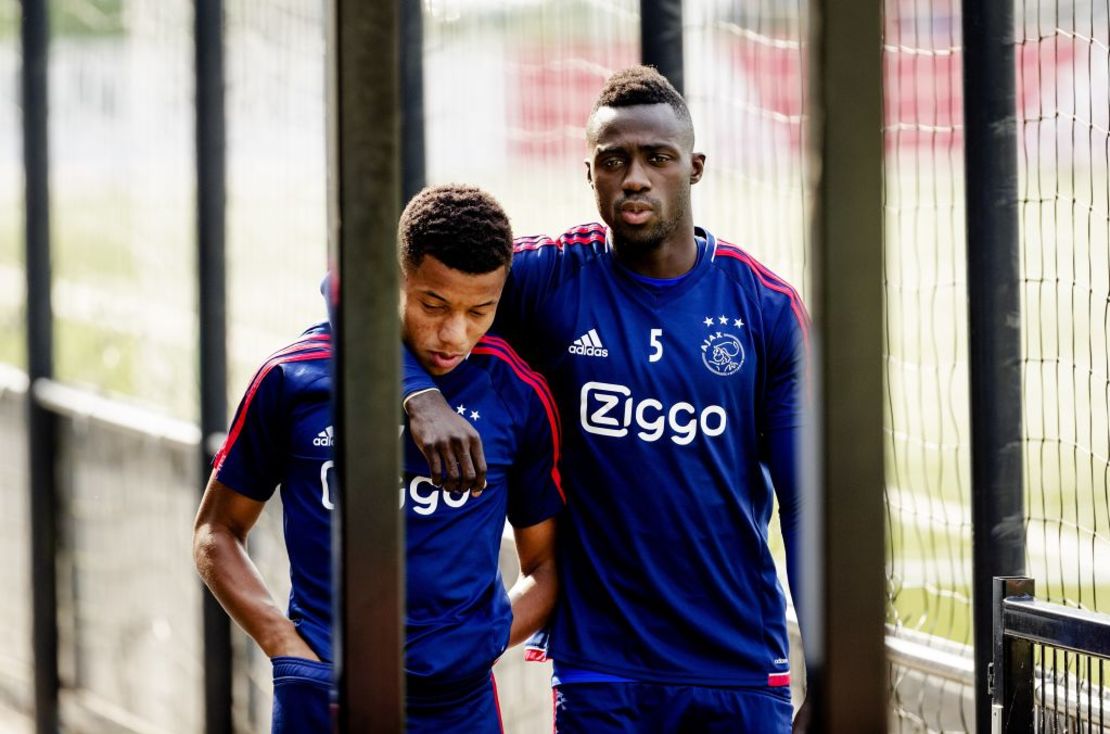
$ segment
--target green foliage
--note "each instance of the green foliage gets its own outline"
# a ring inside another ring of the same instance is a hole
[[[124,18],[124,0],[51,0],[49,7],[52,35],[56,37],[97,37],[122,35],[125,29]]]

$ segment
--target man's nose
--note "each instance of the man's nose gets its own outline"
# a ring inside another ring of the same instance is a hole
[[[630,163],[623,184],[623,189],[627,192],[642,192],[650,189],[651,185],[646,168],[642,161],[634,159]]]
[[[448,316],[441,322],[439,332],[439,338],[443,345],[452,348],[460,349],[466,344],[466,321],[462,314],[453,314]]]

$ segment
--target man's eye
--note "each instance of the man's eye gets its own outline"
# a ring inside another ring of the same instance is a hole
[[[623,162],[618,158],[611,158],[604,160],[601,164],[603,168],[610,169],[614,169],[620,166]]]
[[[470,315],[475,318],[484,318],[488,315],[488,311],[482,310],[470,310]]]
[[[445,308],[445,306],[438,304],[433,304],[424,302],[426,303],[422,303],[424,310],[429,312],[434,313],[442,312]]]
[[[650,163],[657,164],[662,164],[670,161],[671,160],[670,156],[663,154],[655,154],[648,158]]]

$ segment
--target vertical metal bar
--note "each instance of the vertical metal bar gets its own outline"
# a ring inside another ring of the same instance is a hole
[[[226,341],[226,281],[225,226],[226,181],[223,37],[223,0],[195,0],[195,19],[197,215],[197,255],[198,277],[200,417],[202,440],[200,450],[200,491],[203,492],[220,439],[227,426]],[[207,734],[230,734],[232,730],[232,657],[230,620],[213,595],[205,588],[203,597],[205,727]]]
[[[339,731],[354,734],[403,731],[404,684],[402,668],[404,588],[403,528],[397,506],[397,480],[400,466],[398,428],[400,423],[398,289],[396,226],[400,211],[400,174],[399,9],[395,0],[330,0],[328,19],[329,238],[341,277],[335,386],[336,456],[341,489],[333,518],[333,536],[336,555],[334,643],[339,701]]]
[[[965,154],[970,360],[970,405],[972,456],[973,623],[976,668],[977,724],[982,732],[989,724],[989,706],[986,702],[993,577],[1023,574],[1025,542],[1023,500],[1019,239],[1017,209],[1017,155],[1013,0],[969,0],[963,4]]]
[[[47,0],[23,0],[21,25],[22,59],[21,70],[25,183],[25,267],[27,291],[26,332],[29,383],[33,386],[37,379],[53,377],[53,318],[51,302],[51,261],[49,224],[48,73],[49,26]],[[53,734],[59,730],[58,695],[59,688],[56,565],[57,527],[57,487],[56,480],[57,438],[55,416],[34,399],[34,390],[27,390],[29,486],[34,674],[35,730],[38,734]]]
[[[641,0],[640,5],[641,57],[642,63],[654,66],[665,76],[680,93],[684,93],[684,66],[683,53],[682,0]]]
[[[1039,645],[1041,663],[1040,667],[1041,677],[1041,705],[1037,707],[1037,716],[1040,727],[1037,731],[1043,732],[1048,722],[1046,717],[1045,692],[1049,689],[1045,687],[1045,673],[1048,669],[1048,665],[1045,660],[1045,645]]]
[[[401,110],[402,201],[406,202],[426,185],[426,174],[423,47],[423,3],[417,0],[408,1],[402,0],[400,6],[402,41],[400,46]]]
[[[884,647],[883,416],[880,392],[874,388],[882,382],[882,157],[881,0],[810,0],[809,100],[810,208],[813,254],[814,358],[816,457],[806,472],[804,589],[811,608],[802,610],[809,682],[819,732],[882,732],[887,728],[889,691]]]
[[[1035,594],[1034,580],[1024,577],[997,577],[992,580],[992,637],[989,652],[992,663],[993,684],[985,689],[988,713],[988,728],[979,731],[991,731],[989,713],[992,706],[1001,708],[1002,731],[1011,734],[1031,734],[1034,730],[1034,665],[1033,644],[1028,640],[1008,636],[1005,629],[1003,613],[1003,602],[1008,597],[1020,596],[1031,597]],[[1045,666],[1042,652],[1042,675]],[[1042,696],[1044,691],[1042,678]]]
[[[1065,730],[1070,731],[1070,671],[1069,652],[1065,649],[1063,650],[1064,662],[1064,673],[1063,677],[1064,683],[1064,702],[1065,706],[1064,725]]]
[[[1058,674],[1058,664],[1059,652],[1058,648],[1053,647],[1053,654],[1052,677],[1053,685],[1052,692],[1053,696],[1052,717],[1053,724],[1051,730],[1056,731],[1059,725]]]

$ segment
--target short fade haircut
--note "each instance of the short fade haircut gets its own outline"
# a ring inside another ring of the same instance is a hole
[[[624,107],[640,105],[667,104],[673,109],[679,118],[692,127],[692,119],[686,102],[672,84],[655,67],[644,65],[636,65],[619,71],[610,76],[602,90],[591,111],[591,118],[601,107]]]
[[[477,187],[459,184],[449,184],[425,188],[413,197],[403,211],[399,224],[399,253],[402,269],[418,268],[426,255],[432,256],[450,268],[469,274],[482,274],[491,272],[502,266],[511,266],[513,246],[511,225],[508,217],[496,199]]]

